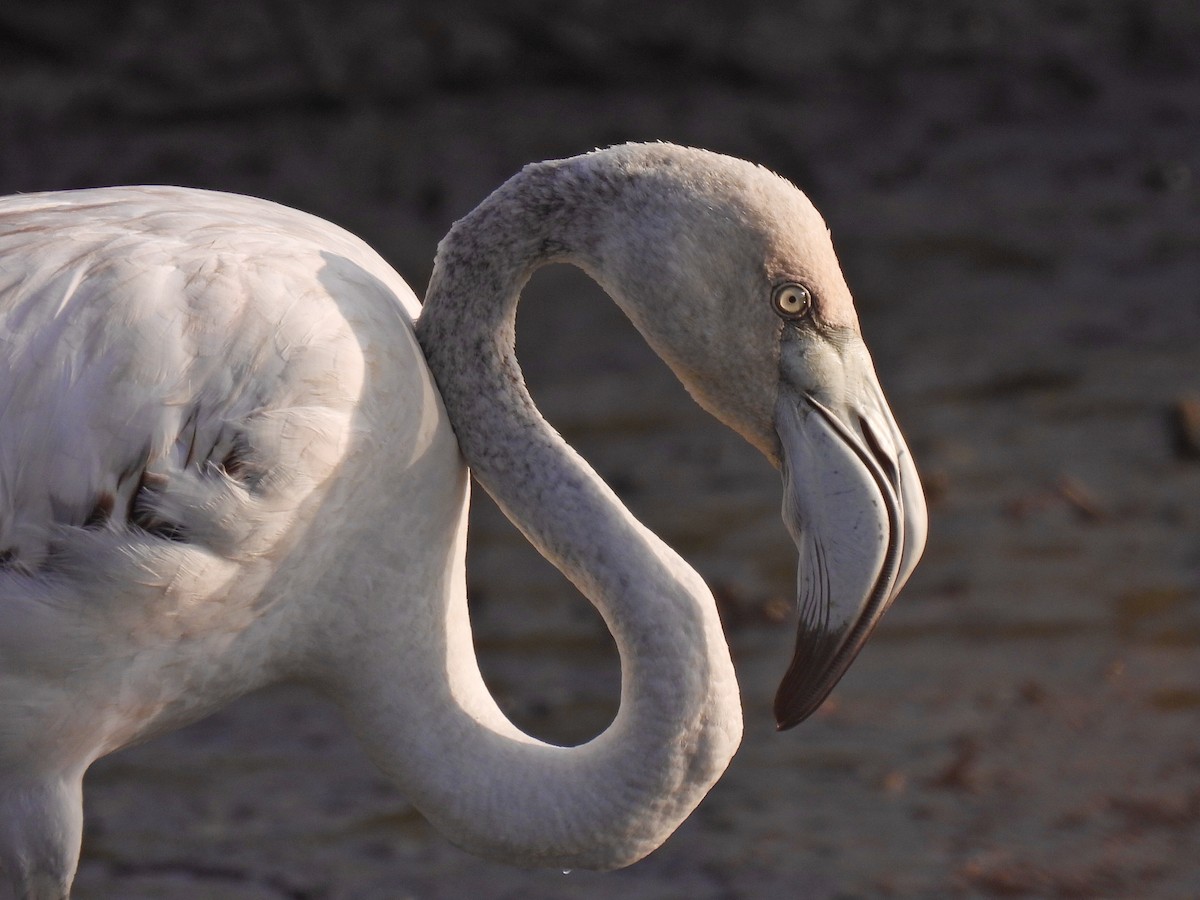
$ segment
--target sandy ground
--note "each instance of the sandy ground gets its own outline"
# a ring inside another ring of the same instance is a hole
[[[754,452],[699,411],[603,296],[578,274],[551,269],[534,280],[520,317],[521,356],[543,409],[642,517],[702,571],[722,597],[746,703],[747,739],[728,773],[681,831],[646,861],[614,875],[527,872],[478,861],[447,845],[369,765],[332,709],[293,687],[252,696],[194,727],[99,762],[86,779],[87,821],[77,892],[79,898],[323,898],[1200,897],[1200,462],[1174,426],[1200,385],[1200,19],[1194,3],[952,3],[674,4],[652,20],[639,4],[515,2],[494,13],[463,3],[330,5],[213,2],[166,13],[154,4],[8,4],[0,15],[0,186],[5,192],[128,182],[180,182],[268,196],[324,215],[371,240],[420,291],[441,233],[521,164],[627,139],[668,139],[763,161],[807,189],[831,224],[882,380],[927,481],[933,528],[924,564],[823,711],[797,731],[775,735],[768,706],[792,639],[777,610],[792,588],[793,550],[778,518],[778,477]],[[616,658],[596,616],[481,498],[475,513],[471,581],[480,656],[498,697],[521,725],[546,738],[577,742],[603,728],[617,697]]]

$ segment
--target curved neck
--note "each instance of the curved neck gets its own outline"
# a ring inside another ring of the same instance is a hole
[[[622,662],[622,692],[618,717],[604,733],[579,748],[554,748],[524,735],[503,717],[484,688],[471,648],[460,565],[447,589],[445,658],[428,662],[442,667],[445,684],[421,695],[429,700],[419,714],[409,710],[392,727],[365,725],[378,733],[374,753],[439,829],[471,851],[527,865],[608,868],[631,863],[659,845],[697,805],[726,767],[741,738],[741,717],[737,685],[712,596],[698,575],[628,512],[609,488],[543,419],[526,390],[514,353],[514,318],[521,289],[534,269],[549,261],[576,262],[610,285],[592,235],[598,233],[603,197],[587,186],[598,183],[611,200],[612,182],[581,176],[562,163],[527,167],[457,225],[442,243],[417,332],[467,462],[475,476],[527,538],[595,604],[613,634]],[[413,755],[438,764],[414,766]],[[424,716],[414,734],[412,714]]]

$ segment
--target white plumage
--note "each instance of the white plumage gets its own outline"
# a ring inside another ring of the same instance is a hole
[[[868,519],[884,524],[839,537],[839,556],[855,569],[855,541],[871,545],[845,586],[858,630],[816,648],[816,675],[793,672],[779,722],[793,725],[827,694],[917,560],[925,515],[907,453],[877,388],[823,224],[799,191],[762,169],[704,152],[644,144],[527,168],[454,229],[442,246],[424,312],[402,279],[364,243],[325,221],[257,199],[175,188],[116,188],[0,199],[0,864],[19,897],[66,896],[79,854],[81,776],[96,757],[193,720],[245,692],[280,679],[306,680],[337,699],[375,759],[449,838],[479,853],[524,864],[608,867],[630,863],[662,842],[718,778],[741,738],[737,687],[711,596],[694,571],[638,523],[536,413],[512,356],[512,321],[519,290],[537,264],[567,259],[596,276],[703,404],[792,472],[830,464],[822,453],[791,461],[775,430],[775,405],[795,393],[814,428],[832,429],[856,471]],[[552,748],[522,734],[500,714],[480,678],[470,641],[463,563],[468,478],[463,457],[513,520],[599,606],[623,654],[622,710],[607,732],[580,748]],[[780,279],[808,284],[814,305],[807,321],[782,320],[770,297]],[[814,603],[842,604],[837,573],[822,575]]]

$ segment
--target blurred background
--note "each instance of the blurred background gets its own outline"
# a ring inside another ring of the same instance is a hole
[[[644,862],[617,874],[527,872],[474,860],[440,839],[367,762],[332,709],[297,688],[273,688],[181,732],[98,762],[85,783],[87,822],[76,894],[82,898],[512,898],[1197,897],[1200,893],[1200,9],[1194,0],[976,0],[650,3],[616,0],[378,2],[10,0],[0,7],[0,189],[5,193],[125,183],[172,183],[254,194],[319,214],[365,237],[423,294],[439,237],[520,165],[627,140],[670,140],[752,159],[796,181],[829,221],[881,379],[925,477],[933,526],[924,564],[824,709],[796,731],[775,735],[769,701],[790,652],[794,551],[779,519],[779,476],[746,445],[701,413],[604,296],[576,271],[552,268],[536,276],[519,315],[519,352],[542,409],[640,516],[704,574],[719,596],[745,696],[746,739],[728,774],[676,836]],[[504,708],[525,728],[547,739],[578,743],[603,728],[616,707],[618,664],[599,618],[478,493],[470,555],[472,608],[484,670]]]

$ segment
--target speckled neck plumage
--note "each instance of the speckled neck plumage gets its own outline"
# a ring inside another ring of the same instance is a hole
[[[622,704],[615,724],[585,747],[563,752],[562,768],[540,762],[536,773],[522,768],[496,776],[499,782],[551,779],[565,819],[587,821],[587,832],[622,833],[620,854],[645,851],[661,821],[686,815],[719,776],[740,739],[741,720],[736,681],[711,595],[699,576],[671,550],[633,518],[607,486],[543,419],[526,390],[514,353],[514,318],[520,291],[534,269],[551,261],[576,262],[593,272],[606,263],[596,250],[601,207],[611,199],[618,173],[592,179],[562,163],[527,167],[454,228],[443,242],[417,331],[466,459],[476,477],[530,541],[594,602],[612,631],[622,658]],[[661,793],[656,815],[648,815],[636,798]],[[548,832],[530,843],[555,842],[549,823],[539,822]],[[598,789],[606,812],[597,815]],[[616,855],[601,866],[620,864]]]

